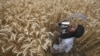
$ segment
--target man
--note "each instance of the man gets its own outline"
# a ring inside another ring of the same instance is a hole
[[[60,27],[61,29],[60,33],[56,31],[54,33],[55,37],[54,35],[54,42],[52,48],[52,53],[60,53],[58,54],[63,53],[68,53],[71,49],[73,47],[73,43],[76,37],[77,38],[78,38],[82,36],[84,32],[84,27],[81,25],[77,24],[73,24],[71,25],[67,22],[63,22],[65,21],[61,22],[57,25],[59,25],[59,29]],[[63,25],[63,23],[64,23],[64,24]],[[68,24],[69,24],[69,25],[68,26]]]

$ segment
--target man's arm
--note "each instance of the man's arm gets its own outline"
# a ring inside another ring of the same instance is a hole
[[[56,31],[53,32],[54,35],[53,40],[53,44],[59,44],[60,37],[60,33]]]

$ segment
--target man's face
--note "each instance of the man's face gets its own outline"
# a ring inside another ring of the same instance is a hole
[[[77,24],[71,24],[70,26],[70,22],[66,21],[64,21],[59,23],[58,24],[58,25],[61,30],[60,30],[63,34],[67,32],[72,33],[73,31],[74,33],[77,27]],[[66,30],[67,30],[67,31],[66,32]]]
[[[75,32],[75,31],[77,27],[77,25],[70,25],[68,28],[68,32],[71,32],[69,33],[74,32]]]

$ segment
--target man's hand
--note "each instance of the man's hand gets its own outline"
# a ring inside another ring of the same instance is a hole
[[[59,38],[60,40],[59,36],[60,38],[60,33],[56,31],[54,31],[53,34],[54,34],[53,43],[58,44],[59,44]]]

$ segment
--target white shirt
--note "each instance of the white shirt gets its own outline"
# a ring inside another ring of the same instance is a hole
[[[68,53],[71,49],[73,45],[74,39],[76,38],[73,37],[71,38],[61,39],[61,42],[58,44],[53,44],[53,48],[56,50],[58,51],[56,53],[64,52]]]

